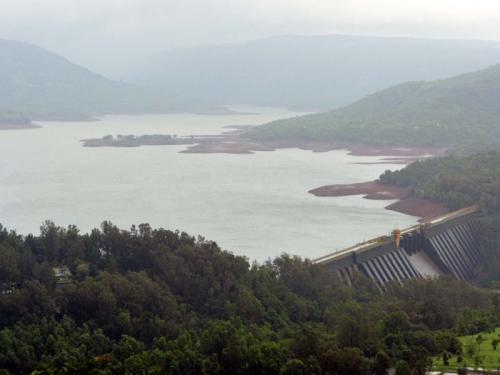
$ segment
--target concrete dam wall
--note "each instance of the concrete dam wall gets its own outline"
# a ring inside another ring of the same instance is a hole
[[[382,288],[389,282],[400,282],[406,279],[430,278],[445,274],[451,275],[459,279],[470,281],[474,279],[476,271],[483,260],[483,256],[480,243],[481,231],[477,206],[463,209],[401,231],[395,230],[391,236],[380,237],[344,250],[316,259],[314,263],[323,265],[335,272],[350,285],[355,273],[360,272],[374,281]]]

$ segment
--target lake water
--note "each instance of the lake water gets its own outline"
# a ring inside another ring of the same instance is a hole
[[[389,202],[363,199],[359,196],[338,198],[319,198],[306,193],[311,189],[325,184],[354,183],[374,179],[386,169],[398,169],[401,165],[375,165],[355,163],[377,161],[378,157],[355,157],[342,150],[322,153],[291,149],[245,155],[217,154],[179,154],[185,146],[155,146],[135,148],[83,148],[79,141],[84,138],[99,137],[109,134],[216,134],[226,130],[223,126],[260,124],[275,119],[295,115],[287,110],[268,109],[253,109],[257,114],[211,116],[186,114],[136,116],[107,116],[96,122],[44,122],[41,129],[17,131],[0,131],[0,223],[23,234],[38,233],[40,224],[47,218],[62,226],[75,223],[83,232],[98,226],[104,220],[109,220],[123,228],[129,228],[131,224],[149,223],[153,226],[184,231],[214,240],[224,249],[261,261],[285,252],[311,258],[319,257],[370,238],[389,233],[393,228],[414,225],[416,218],[383,209]]]

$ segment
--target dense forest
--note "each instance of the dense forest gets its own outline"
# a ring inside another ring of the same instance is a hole
[[[425,159],[411,164],[403,169],[395,171],[387,171],[379,177],[381,182],[393,184],[410,189],[411,195],[422,198],[440,201],[453,210],[459,209],[479,202],[484,193],[500,188],[500,152],[488,152],[464,156],[451,156]]]
[[[404,285],[394,284],[383,294],[367,279],[360,275],[352,287],[345,286],[330,272],[305,260],[285,255],[263,264],[249,264],[248,259],[220,250],[216,243],[182,233],[141,225],[124,231],[107,222],[88,234],[80,234],[76,227],[61,228],[47,221],[38,236],[21,236],[2,227],[0,233],[0,373],[72,374],[76,373],[221,374],[384,374],[388,367],[396,366],[401,374],[421,374],[430,366],[432,355],[455,356],[464,363],[471,361],[459,346],[456,335],[492,330],[499,322],[500,315],[498,295],[450,278],[410,281]]]
[[[482,226],[484,230],[484,247],[490,254],[488,263],[485,267],[483,278],[483,283],[492,283],[500,281],[500,152],[486,152],[482,153],[463,156],[451,156],[436,158],[431,158],[413,163],[399,171],[387,171],[379,177],[381,182],[408,188],[411,196],[442,202],[453,211],[474,204],[479,204],[482,215]]]
[[[500,152],[429,159],[414,163],[398,172],[386,172],[379,178],[383,182],[407,187],[412,195],[440,201],[454,209],[477,203],[481,206],[484,244],[489,260],[479,272],[478,287],[447,277],[434,280],[415,280],[390,285],[383,292],[360,273],[351,287],[346,285],[327,269],[303,259],[284,255],[259,265],[220,249],[214,242],[184,233],[152,228],[146,223],[123,231],[108,222],[84,235],[75,227],[60,228],[50,221],[42,224],[39,235],[22,236],[0,225],[0,374],[137,374],[330,374],[335,375],[386,374],[388,368],[395,367],[398,375],[424,374],[436,357],[465,367],[481,363],[477,354],[464,349],[457,336],[491,332],[500,325],[500,296],[498,292],[500,278],[499,203]]]
[[[289,139],[315,141],[339,141],[386,145],[415,146],[445,146],[451,148],[463,148],[483,151],[484,147],[497,148],[500,131],[498,124],[500,120],[500,64],[486,69],[441,80],[410,82],[399,85],[377,92],[338,110],[275,121],[249,131],[247,136],[254,139],[263,140]]]

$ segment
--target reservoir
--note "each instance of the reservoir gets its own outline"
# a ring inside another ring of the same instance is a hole
[[[179,153],[187,146],[147,146],[135,148],[83,148],[79,140],[121,134],[175,134],[180,136],[218,134],[228,130],[227,125],[255,125],[297,114],[282,109],[264,108],[239,108],[244,114],[217,115],[173,114],[166,115],[106,116],[94,122],[41,122],[41,129],[0,131],[0,223],[23,234],[38,233],[41,222],[50,220],[61,226],[76,224],[84,233],[98,226],[106,219],[126,230],[133,224],[148,223],[152,226],[182,231],[216,241],[222,249],[262,262],[285,252],[304,257],[315,258],[370,238],[389,233],[396,227],[406,227],[415,223],[416,218],[383,209],[390,201],[365,200],[360,196],[329,198],[318,198],[306,192],[321,185],[363,182],[377,178],[384,170],[402,168],[395,164],[369,164],[378,161],[379,157],[352,156],[343,150],[318,153],[296,149],[289,149],[251,154],[199,154]]]

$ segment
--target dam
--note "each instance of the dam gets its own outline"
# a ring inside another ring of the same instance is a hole
[[[483,260],[483,253],[481,247],[481,228],[479,220],[478,206],[471,206],[434,219],[430,221],[402,230],[395,230],[391,236],[384,236],[362,243],[341,251],[315,259],[313,263],[323,265],[336,273],[344,282],[351,284],[356,273],[361,273],[375,282],[379,287],[384,288],[386,284],[393,282],[401,282],[406,279],[433,278],[442,275],[451,275],[456,278],[467,281],[473,281],[478,268]]]

